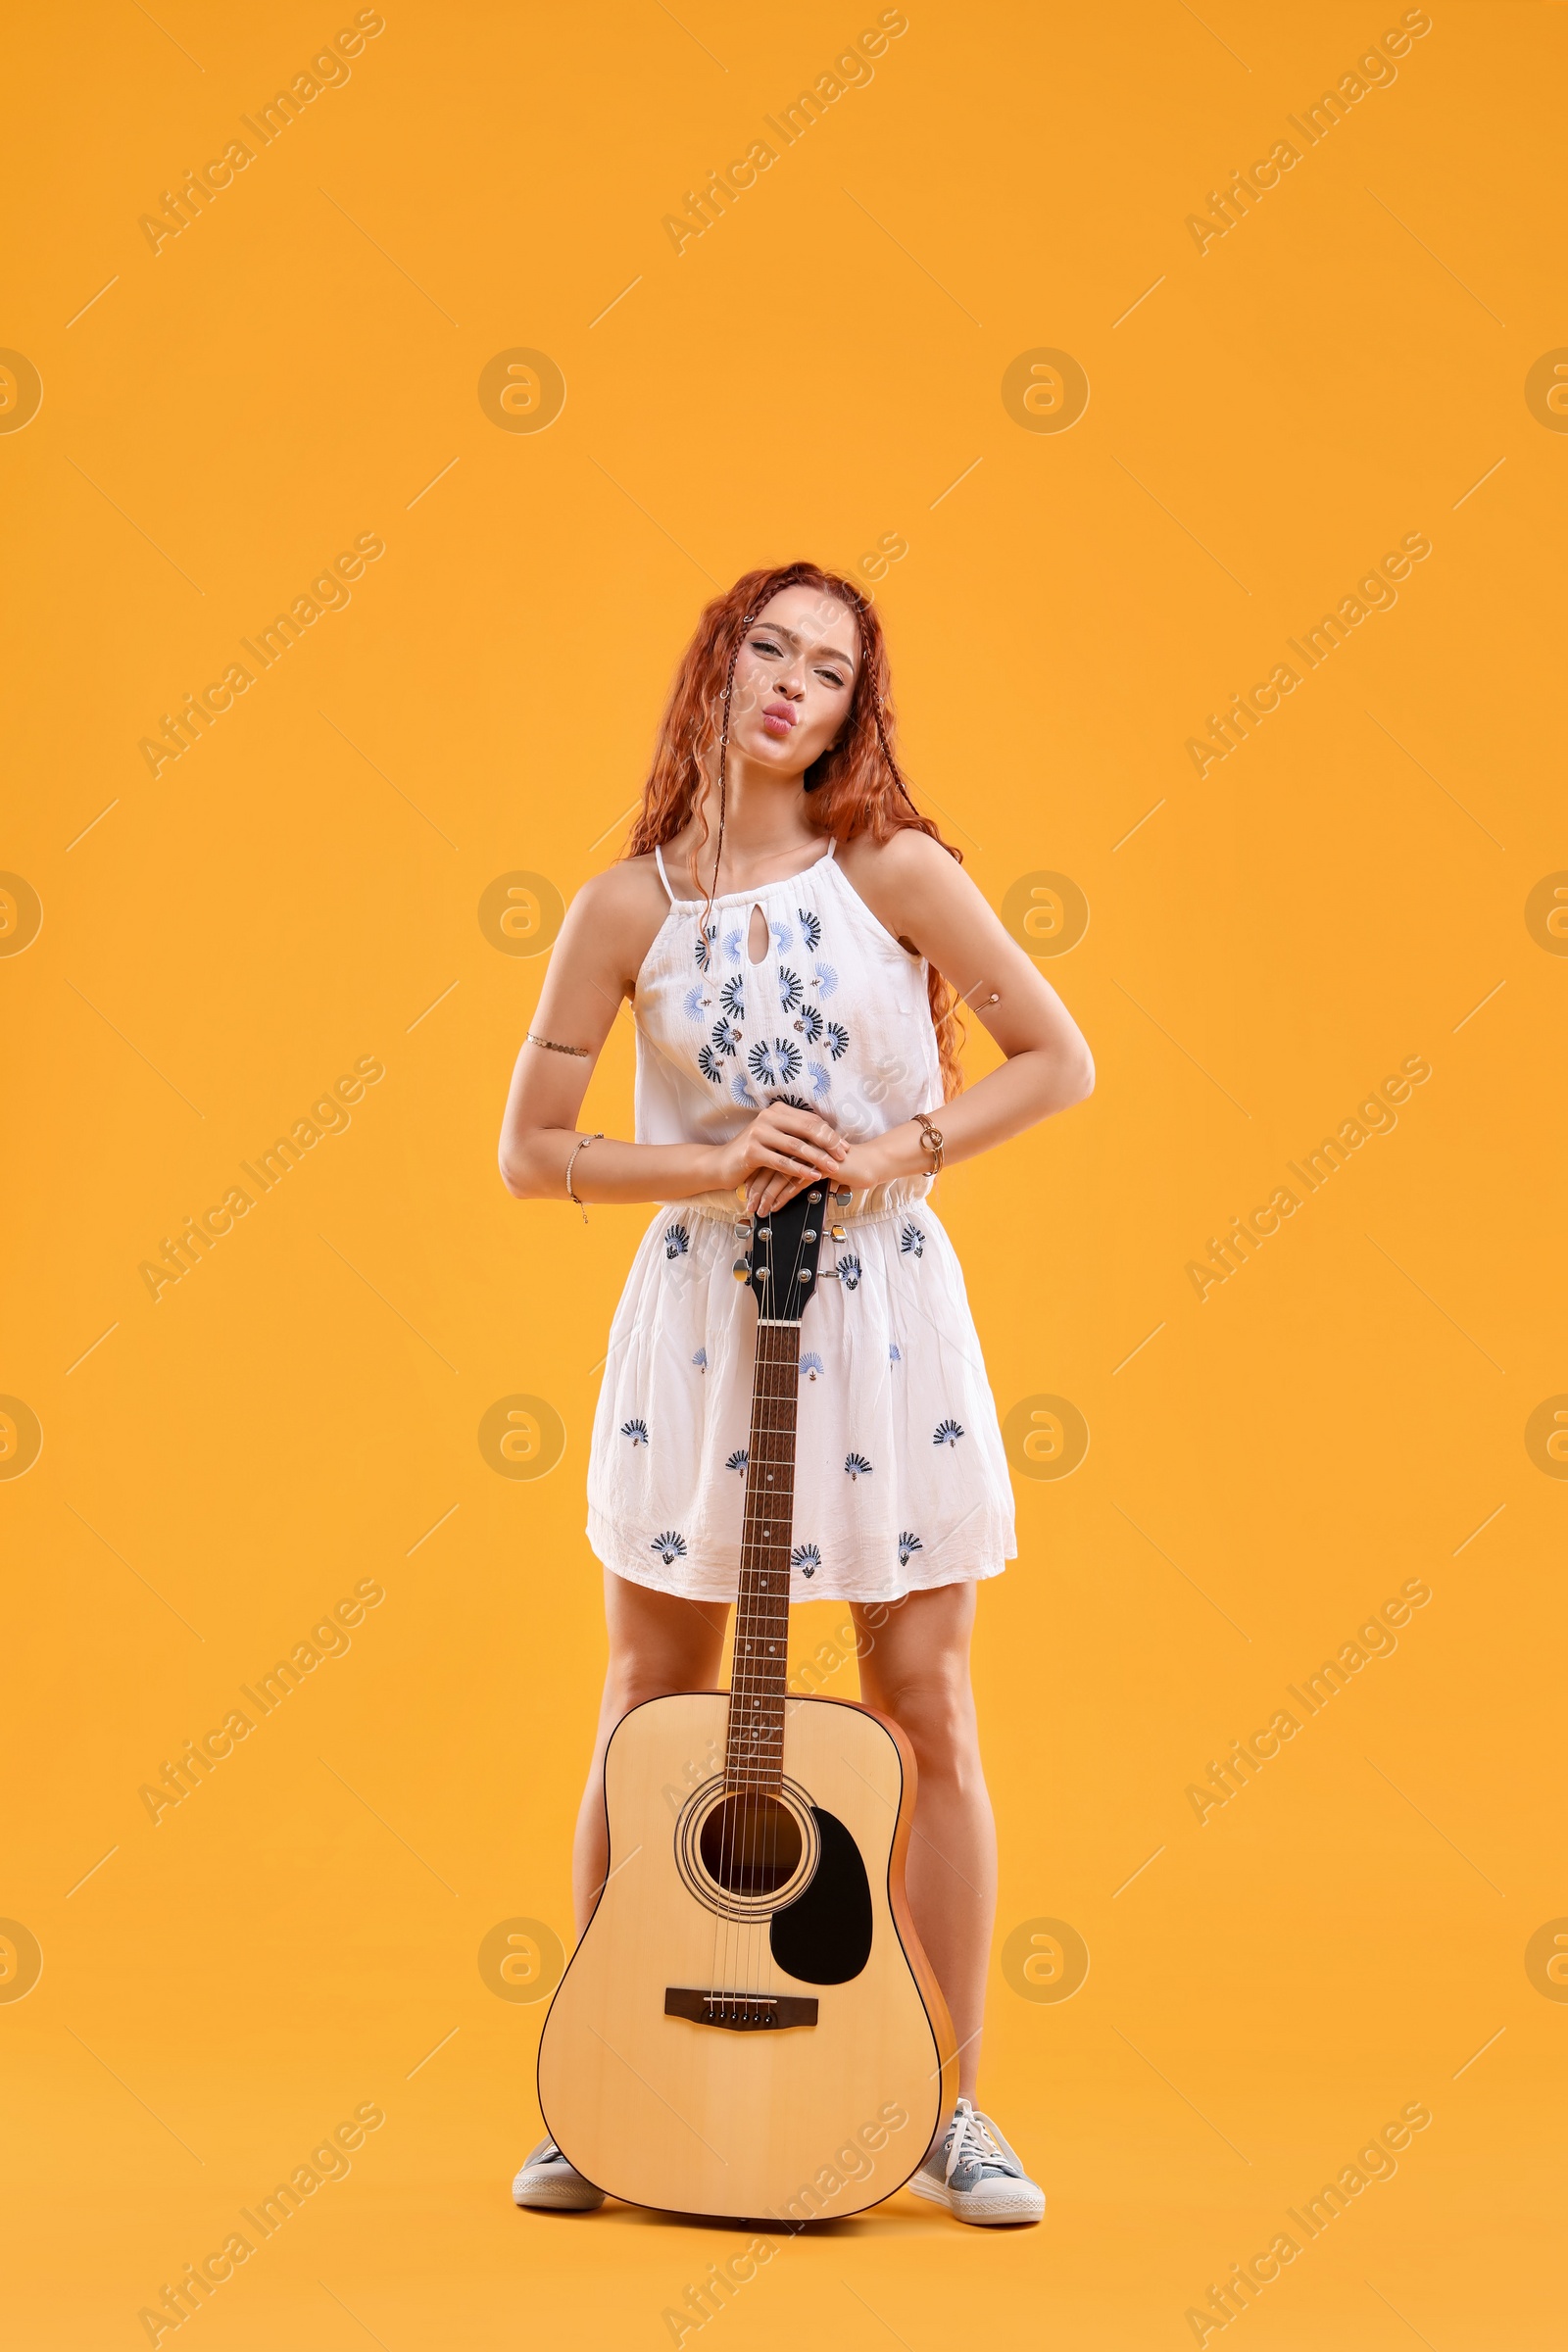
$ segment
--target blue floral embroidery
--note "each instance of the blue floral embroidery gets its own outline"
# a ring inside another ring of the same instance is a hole
[[[940,1422],[933,1436],[933,1444],[937,1446],[946,1445],[951,1447],[956,1446],[956,1443],[965,1433],[962,1427],[956,1420],[949,1418]]]
[[[686,1555],[688,1547],[682,1535],[675,1531],[663,1531],[649,1543],[649,1548],[659,1553],[666,1566],[673,1564],[676,1559]]]
[[[758,1098],[751,1093],[744,1074],[738,1072],[731,1078],[731,1094],[736,1102],[746,1107],[757,1108],[760,1107]]]
[[[787,921],[780,919],[770,921],[769,927],[778,953],[782,955],[793,949],[794,943],[794,933]]]
[[[858,1287],[862,1271],[861,1261],[853,1251],[839,1255],[834,1269],[845,1288],[852,1291]]]
[[[664,1231],[663,1240],[666,1259],[673,1259],[687,1253],[689,1250],[690,1238],[688,1230],[683,1224],[673,1223]]]
[[[822,929],[819,917],[809,910],[799,907],[797,911],[803,937],[808,950],[813,953],[820,944]]]
[[[900,1564],[906,1567],[913,1552],[923,1549],[921,1539],[912,1532],[906,1531],[901,1533],[898,1540]]]
[[[831,1091],[831,1078],[826,1066],[818,1060],[812,1059],[807,1063],[807,1070],[813,1092],[819,1102]]]
[[[890,1343],[888,1352],[890,1365],[902,1361],[902,1350],[896,1343]]]
[[[706,1043],[700,1048],[697,1058],[700,1072],[708,1081],[720,1086],[723,1080],[723,1070],[710,1045]]]
[[[691,1359],[694,1366],[705,1374],[708,1367],[708,1357],[706,1348],[700,1347],[694,1353]]]
[[[646,1422],[640,1418],[634,1418],[621,1425],[620,1434],[628,1440],[634,1448],[639,1446],[646,1446],[650,1444]]]
[[[799,1075],[802,1065],[802,1057],[799,1050],[791,1040],[775,1039],[770,1048],[765,1041],[758,1041],[748,1056],[748,1065],[754,1078],[760,1085],[788,1085]]]
[[[922,1230],[911,1222],[905,1225],[901,1234],[900,1247],[902,1254],[919,1257],[923,1255],[924,1235]]]
[[[740,1473],[744,1477],[749,1461],[749,1448],[741,1447],[731,1452],[724,1465],[726,1469]]]
[[[795,1547],[791,1556],[793,1566],[799,1569],[804,1577],[810,1579],[821,1564],[821,1556],[818,1546],[813,1544],[805,1544]]]
[[[809,1352],[800,1359],[799,1374],[813,1381],[825,1370],[821,1357],[814,1352]]]
[[[818,961],[813,966],[814,981],[820,995],[824,998],[830,997],[836,990],[839,983],[839,976],[835,967],[828,963]]]
[[[683,1009],[687,1018],[694,1021],[701,1021],[704,1012],[710,1001],[705,992],[703,985],[699,983],[687,991],[683,1001]]]
[[[726,1056],[734,1056],[742,1041],[742,1032],[728,1019],[721,1019],[713,1027],[711,1034],[712,1045],[716,1052]]]
[[[850,1476],[852,1482],[857,1482],[860,1477],[872,1474],[873,1465],[859,1452],[852,1452],[846,1456],[844,1467],[846,1474]]]
[[[799,1026],[804,1033],[808,1044],[816,1044],[823,1034],[823,1017],[815,1006],[808,1004],[804,1008]]]
[[[825,1026],[825,1040],[829,1053],[834,1060],[842,1059],[849,1048],[849,1034],[844,1025],[836,1021],[828,1021]]]
[[[795,1011],[804,1002],[804,989],[798,974],[790,968],[781,966],[778,975],[781,1008],[786,1013]]]
[[[744,1019],[744,985],[740,976],[733,976],[723,984],[720,993],[720,1002],[724,1011],[738,1020]]]
[[[738,928],[725,934],[722,945],[725,958],[729,963],[738,963],[741,956],[741,933]]]
[[[710,964],[711,944],[717,936],[716,923],[698,924],[694,942],[695,958],[699,969],[706,971]]]

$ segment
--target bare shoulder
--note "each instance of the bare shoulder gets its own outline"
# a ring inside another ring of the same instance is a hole
[[[574,946],[587,946],[596,957],[608,960],[628,979],[635,975],[669,912],[669,901],[651,856],[622,859],[587,879],[575,893],[568,910],[564,934]]]
[[[910,919],[929,907],[964,902],[974,893],[972,884],[949,850],[928,835],[906,825],[879,843],[862,834],[842,846],[838,854],[847,878],[894,936],[910,928]]]

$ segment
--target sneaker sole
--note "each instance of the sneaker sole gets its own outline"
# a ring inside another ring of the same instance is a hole
[[[544,2179],[535,2183],[527,2183],[520,2175],[513,2185],[513,2200],[519,2208],[564,2211],[589,2211],[597,2209],[605,2203],[604,2192],[595,2191],[584,2185]]]
[[[1041,2191],[1009,2190],[988,2198],[984,2206],[967,2200],[956,2200],[948,2185],[918,2172],[906,2185],[915,2194],[941,2206],[961,2223],[972,2226],[1038,2224],[1044,2217],[1045,2199]]]

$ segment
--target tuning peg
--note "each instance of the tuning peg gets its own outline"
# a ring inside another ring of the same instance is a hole
[[[735,1260],[732,1269],[733,1276],[737,1282],[745,1283],[749,1280],[751,1272],[750,1261],[743,1255]]]
[[[835,1204],[842,1208],[846,1208],[850,1205],[853,1199],[853,1192],[848,1188],[837,1188],[834,1192]]]
[[[836,1242],[842,1243],[848,1239],[847,1229],[842,1223],[835,1223],[831,1228],[831,1238]]]
[[[822,1197],[820,1189],[812,1189],[808,1196],[808,1201],[813,1204],[819,1202]]]

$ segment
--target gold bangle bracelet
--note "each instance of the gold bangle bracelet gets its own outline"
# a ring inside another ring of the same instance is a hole
[[[604,1131],[597,1131],[592,1135],[578,1139],[566,1164],[565,1177],[565,1188],[568,1199],[582,1209],[584,1224],[588,1222],[586,1205],[573,1191],[572,1180],[574,1164],[581,1152],[587,1149],[594,1141],[603,1140]]]
[[[924,1144],[931,1153],[933,1162],[932,1177],[934,1184],[942,1169],[944,1153],[944,1137],[928,1114],[922,1112],[913,1114],[915,1121],[920,1127]]]

